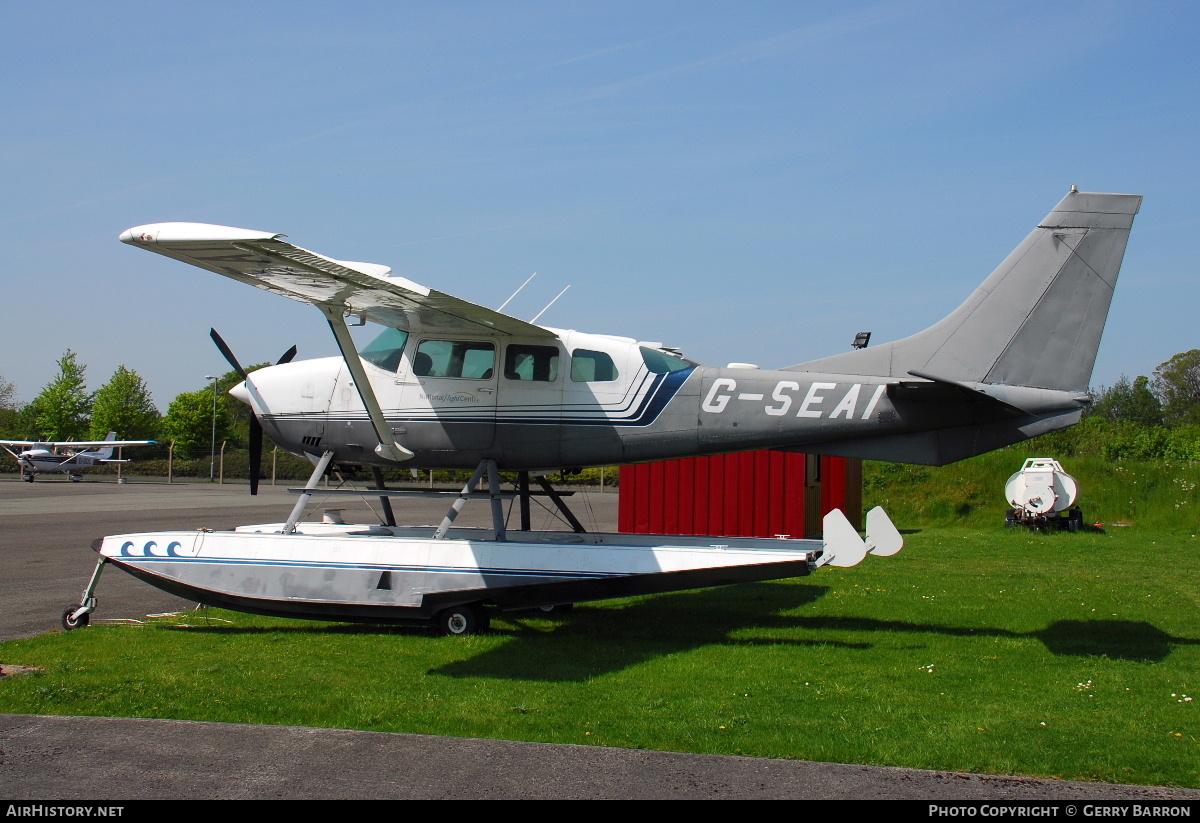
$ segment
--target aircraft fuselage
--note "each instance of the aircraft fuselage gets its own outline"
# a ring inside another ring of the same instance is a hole
[[[916,399],[905,400],[902,382],[891,378],[698,365],[648,343],[563,330],[553,345],[502,338],[443,339],[444,334],[387,330],[397,347],[382,354],[375,343],[363,350],[363,364],[396,441],[416,454],[406,465],[416,468],[472,468],[488,457],[507,470],[550,470],[769,448],[867,456],[872,442],[887,443],[888,436],[1010,422],[1023,416],[983,404],[953,387],[926,389]],[[338,463],[396,465],[375,455],[376,434],[341,357],[271,366],[251,374],[252,391],[240,385],[233,394],[252,403],[272,439],[288,450],[316,455],[331,449]],[[1077,420],[1079,405],[1061,392],[1048,392],[1024,419],[1060,418],[1054,429]]]

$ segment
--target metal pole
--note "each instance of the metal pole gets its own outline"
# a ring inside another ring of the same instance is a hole
[[[216,419],[217,389],[217,376],[206,375],[206,379],[213,380],[212,432],[211,435],[210,460],[210,483],[214,481],[215,469],[215,454],[216,450],[215,441]]]

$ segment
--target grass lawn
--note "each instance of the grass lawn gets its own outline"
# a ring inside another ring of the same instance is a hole
[[[38,674],[0,681],[0,712],[148,717],[347,728],[801,759],[1149,784],[1200,787],[1200,539],[1188,532],[1127,527],[1102,533],[1037,534],[990,524],[985,527],[937,527],[906,534],[906,549],[894,558],[870,558],[856,569],[823,569],[810,578],[579,606],[563,617],[507,616],[486,636],[448,639],[425,631],[279,620],[208,610],[138,626],[109,625],[0,644],[0,662],[43,667]]]

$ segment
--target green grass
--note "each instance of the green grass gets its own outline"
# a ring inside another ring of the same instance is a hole
[[[0,662],[42,666],[41,674],[0,681],[0,712],[150,717],[330,727],[775,757],[1161,785],[1200,786],[1200,634],[1197,623],[1200,540],[1183,529],[1154,531],[1135,526],[1105,533],[1043,534],[1005,529],[989,514],[984,528],[939,528],[909,533],[905,550],[894,558],[871,558],[855,569],[823,569],[811,578],[580,606],[563,618],[532,617],[497,620],[489,636],[444,639],[428,632],[268,619],[224,612],[196,613],[143,626],[102,626],[0,644]]]
[[[1054,456],[1052,451],[1042,452],[1023,446],[990,453],[941,468],[872,462],[864,465],[864,507],[882,505],[900,528],[939,526],[970,526],[989,529],[1003,521],[1006,505],[1004,490],[1006,479],[1020,469],[1026,457]],[[1094,456],[1062,457],[1062,467],[1079,481],[1080,497],[1078,502],[1088,523],[1103,523],[1106,528],[1122,528],[1134,525],[1143,529],[1190,534],[1200,528],[1200,463],[1172,461],[1108,460]]]

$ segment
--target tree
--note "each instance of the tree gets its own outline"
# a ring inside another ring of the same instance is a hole
[[[153,403],[149,390],[144,381],[137,373],[120,365],[106,384],[96,391],[93,400],[91,424],[91,438],[96,440],[103,439],[109,431],[115,431],[120,439],[155,439],[160,429],[160,414]]]
[[[1194,349],[1176,355],[1158,366],[1154,373],[1153,390],[1162,402],[1165,420],[1169,425],[1200,424],[1200,349]]]
[[[18,430],[19,410],[16,403],[15,394],[16,389],[15,384],[6,380],[0,374],[0,435],[5,435],[12,438],[20,437]]]
[[[77,362],[77,354],[69,349],[58,362],[59,372],[53,381],[44,388],[31,404],[34,408],[30,416],[39,437],[49,440],[85,439],[88,433],[92,396],[86,392],[85,377],[86,366]]]
[[[194,392],[186,392],[179,395],[171,403],[163,423],[163,435],[166,440],[174,441],[177,449],[184,453],[198,454],[209,451],[212,443],[214,413],[213,392],[211,388]],[[229,438],[229,421],[224,405],[218,401],[215,414],[217,443]]]
[[[1127,377],[1123,375],[1112,387],[1102,389],[1095,397],[1087,412],[1087,416],[1117,421],[1127,421],[1143,426],[1160,426],[1163,421],[1163,409],[1158,399],[1149,387],[1149,379],[1145,376],[1139,375],[1131,384]]]

